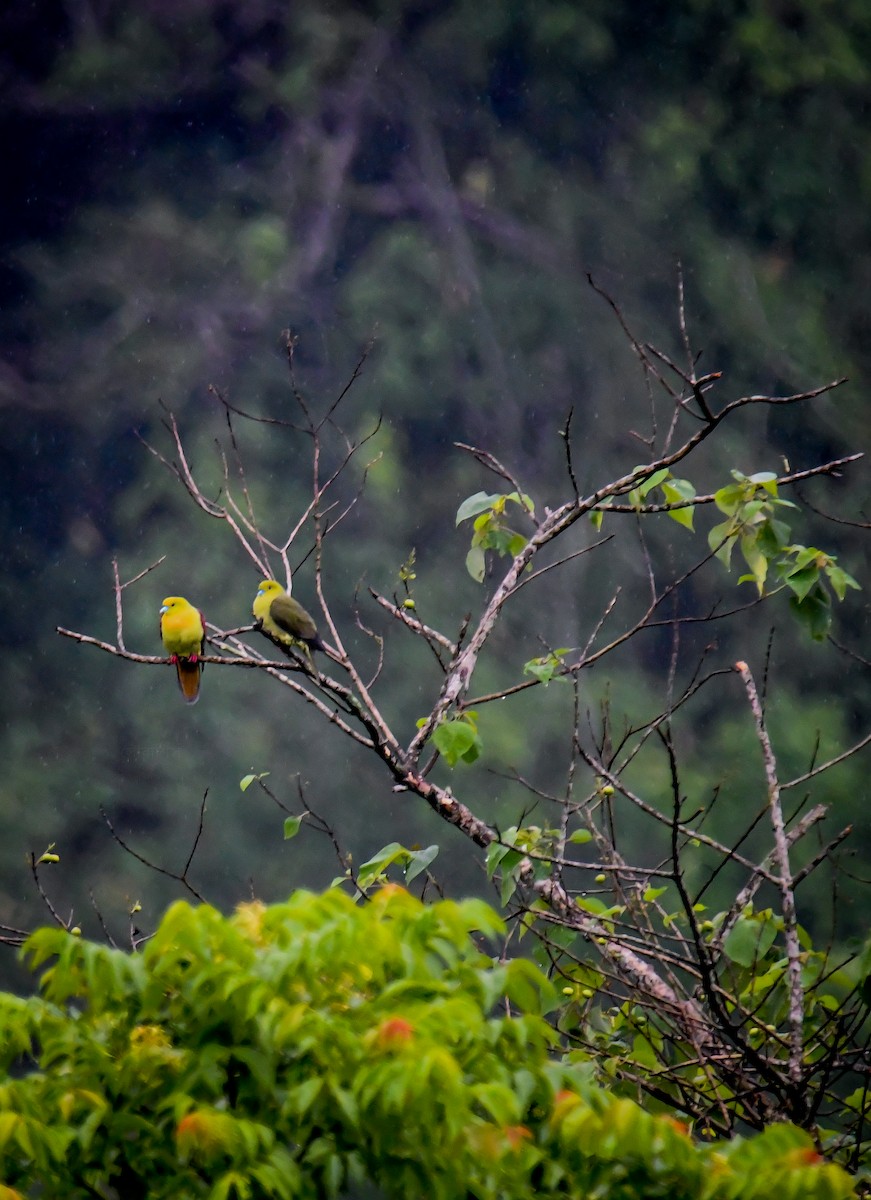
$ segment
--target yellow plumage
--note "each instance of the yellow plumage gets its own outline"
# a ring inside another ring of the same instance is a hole
[[[310,655],[312,650],[325,650],[325,646],[318,634],[315,622],[302,606],[276,580],[264,580],[260,584],[253,603],[252,612],[262,629],[279,642],[288,646],[299,645]]]
[[[199,698],[200,678],[203,666],[199,659],[202,654],[205,635],[205,625],[203,615],[183,597],[171,596],[164,599],[160,611],[160,631],[165,649],[175,664],[180,688],[186,702],[193,705]]]

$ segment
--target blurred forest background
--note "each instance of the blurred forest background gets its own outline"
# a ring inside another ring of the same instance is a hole
[[[439,685],[431,662],[366,601],[366,583],[392,595],[401,565],[415,548],[419,614],[451,635],[486,592],[464,572],[468,530],[453,527],[457,505],[470,493],[499,487],[454,441],[482,445],[510,466],[540,508],[569,498],[561,430],[573,405],[578,482],[591,489],[647,457],[630,430],[644,428],[649,402],[633,351],[586,271],[618,302],[636,336],[678,354],[677,261],[683,262],[690,336],[705,369],[725,372],[720,396],[801,391],[845,374],[851,382],[812,407],[755,412],[734,422],[688,473],[701,492],[729,483],[729,471],[800,469],[868,446],[871,355],[871,8],[861,0],[663,0],[640,5],[629,0],[384,0],[352,4],[271,0],[45,0],[0,11],[3,163],[0,521],[3,555],[0,682],[6,716],[0,736],[0,922],[29,929],[46,918],[26,861],[54,841],[62,861],[42,878],[57,906],[99,937],[88,891],[117,935],[136,900],[149,929],[178,887],[143,868],[113,843],[98,807],[140,852],[175,870],[187,859],[206,787],[209,810],[192,877],[223,908],[252,893],[274,901],[298,885],[325,886],[339,868],[327,839],[282,840],[281,814],[239,780],[254,770],[293,804],[296,776],[358,863],[390,840],[443,847],[434,869],[451,895],[487,889],[480,863],[457,832],[394,793],[375,766],[275,683],[252,672],[206,668],[200,704],[185,709],[170,670],[135,665],[57,637],[57,624],[113,640],[112,555],[127,580],[165,554],[167,562],[125,593],[128,647],[158,654],[157,611],[163,595],[185,594],[225,629],[247,621],[258,578],[224,528],[203,515],[136,437],[137,431],[169,454],[158,400],[176,412],[197,469],[218,491],[225,418],[208,385],[250,413],[295,420],[281,330],[298,334],[297,382],[320,411],[344,388],[368,339],[377,343],[343,410],[347,430],[359,437],[382,416],[365,497],[327,545],[324,584],[352,642],[356,607],[388,640],[380,700],[408,739]],[[707,644],[714,666],[748,658],[761,679],[771,628],[770,720],[785,773],[803,770],[817,741],[824,757],[846,747],[871,721],[867,670],[830,644],[813,645],[777,601],[736,625],[704,628],[681,644],[684,680]],[[530,800],[511,772],[560,790],[569,749],[570,690],[552,687],[482,714],[483,760],[455,771],[458,794],[484,817],[507,827]],[[583,646],[616,584],[643,594],[647,569],[631,536],[589,557],[515,611],[494,643],[475,690],[520,676],[522,663],[549,646]],[[752,727],[738,687],[694,704],[680,736],[685,789],[707,796],[719,786],[725,831],[765,794]],[[256,505],[275,537],[293,524],[310,498],[309,440],[287,429],[240,423],[238,435]],[[672,646],[668,631],[636,640],[583,677],[591,711],[607,691],[615,713],[649,717],[661,699]],[[871,844],[867,758],[825,775],[813,797],[856,828],[839,887],[847,906],[836,936],[864,930],[861,855]],[[832,550],[865,587],[836,608],[834,638],[868,657],[869,596],[860,529],[810,514],[793,537]],[[810,483],[803,492],[816,508],[862,524],[871,518],[867,462],[840,479]],[[750,596],[714,562],[686,600],[699,610]],[[664,517],[649,538],[655,561],[678,569],[694,538]],[[311,559],[295,574],[295,594],[315,612]],[[716,517],[698,513],[695,551]],[[299,564],[312,543],[304,532],[291,557]],[[15,980],[11,952],[0,973]]]

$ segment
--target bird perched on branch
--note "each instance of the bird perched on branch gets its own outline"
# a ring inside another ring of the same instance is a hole
[[[260,584],[253,603],[252,613],[262,630],[284,645],[302,647],[311,659],[312,650],[326,651],[326,648],[319,635],[314,621],[307,611],[276,580],[264,580]]]
[[[203,665],[200,661],[205,637],[205,622],[202,614],[182,596],[171,596],[165,598],[160,609],[160,631],[164,646],[176,668],[179,685],[186,703],[195,704],[199,697],[200,681]]]

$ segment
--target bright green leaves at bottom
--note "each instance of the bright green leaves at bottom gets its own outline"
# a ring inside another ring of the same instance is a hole
[[[471,1194],[486,1200],[597,1194],[623,1200],[643,1195],[715,1200],[776,1195],[843,1200],[852,1192],[848,1175],[820,1160],[807,1135],[786,1125],[731,1145],[698,1145],[674,1118],[647,1114],[634,1101],[590,1086],[585,1067],[559,1061],[554,1031],[542,1018],[558,997],[552,983],[526,959],[502,963],[480,951],[479,934],[505,936],[501,919],[482,902],[422,904],[397,886],[387,886],[361,907],[334,891],[321,897],[299,892],[283,905],[246,904],[228,919],[206,906],[173,905],[143,954],[133,956],[89,945],[57,931],[30,944],[38,959],[63,950],[57,994],[77,995],[84,1002],[66,1007],[38,999],[4,1007],[18,1046],[41,1046],[42,1060],[0,1077],[0,1175],[11,1189],[70,1195],[146,1189],[152,1199],[259,1196],[306,1200],[368,1190],[373,1185],[397,1200],[418,1200],[422,1178],[436,1200]],[[138,963],[137,970],[81,971],[86,959],[105,956]],[[639,1064],[655,1030],[635,1037]],[[599,980],[578,976],[579,999]],[[534,830],[513,835],[530,850]]]
[[[490,494],[479,492],[467,498],[459,507],[456,518],[456,526],[467,520],[473,520],[473,532],[471,546],[466,558],[466,566],[469,573],[477,582],[483,582],[486,571],[486,551],[491,550],[502,556],[514,557],[522,551],[528,539],[505,522],[505,510],[509,502],[517,505],[529,516],[534,515],[534,506],[530,497],[523,493],[513,492],[509,494]]]
[[[208,906],[173,905],[142,952],[131,955],[71,937],[62,930],[40,931],[27,944],[25,956],[46,965],[41,996],[11,1003],[0,993],[0,1012],[16,1055],[0,1066],[0,1195],[146,1195],[155,1200],[274,1197],[278,1200],[315,1200],[377,1191],[396,1200],[452,1200],[460,1195],[495,1200],[598,1195],[618,1200],[667,1195],[672,1200],[760,1200],[774,1196],[845,1199],[852,1193],[849,1176],[819,1158],[807,1134],[785,1125],[730,1144],[699,1145],[673,1116],[650,1115],[632,1100],[591,1085],[586,1065],[562,1060],[554,1028],[542,1017],[563,994],[531,962],[484,952],[482,937],[504,939],[505,923],[482,901],[425,905],[397,885],[387,885],[361,905],[340,892],[296,893],[283,905],[247,903],[227,918]],[[578,976],[579,999],[598,981]],[[514,836],[531,850],[532,830]],[[650,1055],[636,1035],[638,1060]]]

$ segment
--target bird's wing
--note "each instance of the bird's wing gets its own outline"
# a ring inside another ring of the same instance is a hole
[[[293,636],[303,640],[310,639],[316,636],[316,625],[310,616],[296,600],[286,595],[277,597],[270,606],[270,614],[272,618],[279,627]]]

